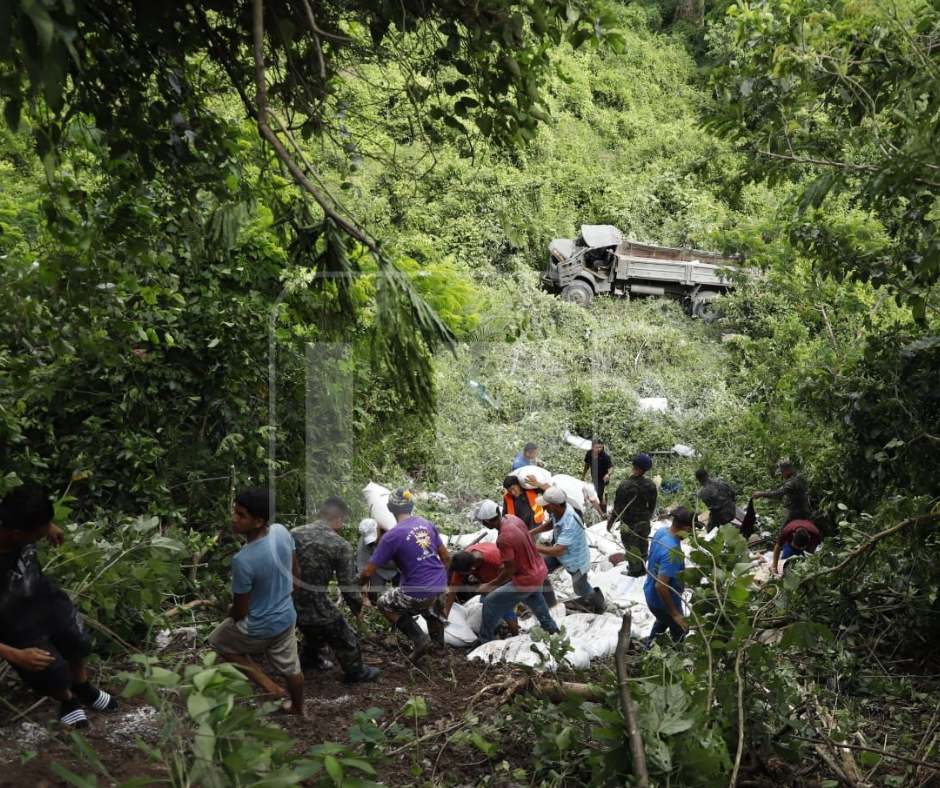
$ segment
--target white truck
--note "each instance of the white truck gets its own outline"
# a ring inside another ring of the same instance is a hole
[[[736,258],[724,258],[718,253],[686,248],[673,248],[624,241],[621,232],[611,225],[581,225],[581,235],[576,239],[554,239],[549,246],[550,253],[548,267],[542,278],[543,285],[552,292],[560,292],[563,299],[588,307],[596,295],[628,297],[632,295],[670,296],[681,299],[688,314],[708,320],[715,316],[713,305],[714,299],[734,288],[735,272],[740,276],[743,270],[735,265]]]

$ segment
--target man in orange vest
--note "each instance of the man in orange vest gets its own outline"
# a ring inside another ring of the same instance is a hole
[[[504,513],[508,515],[514,515],[524,522],[527,529],[531,531],[545,522],[545,513],[542,507],[535,502],[540,490],[527,490],[523,488],[518,478],[514,475],[507,475],[504,480],[503,485],[506,492],[504,496]]]

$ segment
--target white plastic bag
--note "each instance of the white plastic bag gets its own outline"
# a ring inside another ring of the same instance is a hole
[[[370,481],[363,490],[363,494],[366,502],[369,508],[370,516],[377,521],[379,527],[385,530],[389,530],[395,527],[396,523],[396,519],[389,510],[387,506],[390,490],[380,485]]]
[[[531,465],[524,466],[510,473],[519,480],[522,487],[526,489],[537,489],[534,485],[529,484],[526,480],[528,476],[534,476],[540,484],[550,484],[551,480],[551,473],[547,470],[538,466]]]

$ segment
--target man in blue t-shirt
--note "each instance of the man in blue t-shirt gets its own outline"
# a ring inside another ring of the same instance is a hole
[[[646,645],[648,651],[657,636],[668,630],[674,641],[680,641],[688,631],[689,627],[681,611],[681,595],[684,589],[677,576],[685,569],[684,555],[681,548],[681,538],[691,532],[693,525],[693,512],[685,507],[678,507],[672,514],[672,524],[656,532],[650,545],[647,567],[647,576],[644,587],[645,597],[650,610],[656,618]]]
[[[590,554],[586,533],[582,521],[568,502],[566,493],[560,487],[550,487],[534,501],[549,514],[546,523],[530,531],[533,536],[553,528],[553,543],[550,547],[536,544],[536,549],[543,557],[550,573],[562,565],[571,575],[574,591],[597,613],[603,613],[606,607],[604,596],[600,589],[591,585],[588,575],[591,563]],[[550,605],[555,605],[555,595],[549,578],[546,578],[543,593]]]
[[[516,455],[512,463],[512,472],[520,468],[533,465],[537,459],[538,447],[535,443],[529,442],[524,445],[523,450]]]
[[[295,631],[296,614],[292,597],[295,581],[301,575],[293,539],[283,525],[268,522],[272,515],[272,505],[267,491],[254,487],[241,493],[236,498],[231,520],[233,532],[246,537],[247,542],[232,560],[232,589],[234,600],[227,618],[209,635],[209,643],[222,659],[237,665],[272,698],[279,699],[289,694],[291,700],[284,708],[292,714],[304,716],[304,687]],[[285,678],[287,692],[262,671],[252,657],[264,654],[268,664]]]

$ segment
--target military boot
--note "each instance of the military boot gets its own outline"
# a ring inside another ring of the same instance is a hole
[[[422,632],[415,619],[408,615],[402,614],[399,618],[396,624],[398,630],[402,632],[413,643],[413,649],[407,657],[412,663],[416,663],[429,652],[432,644],[430,638]]]

